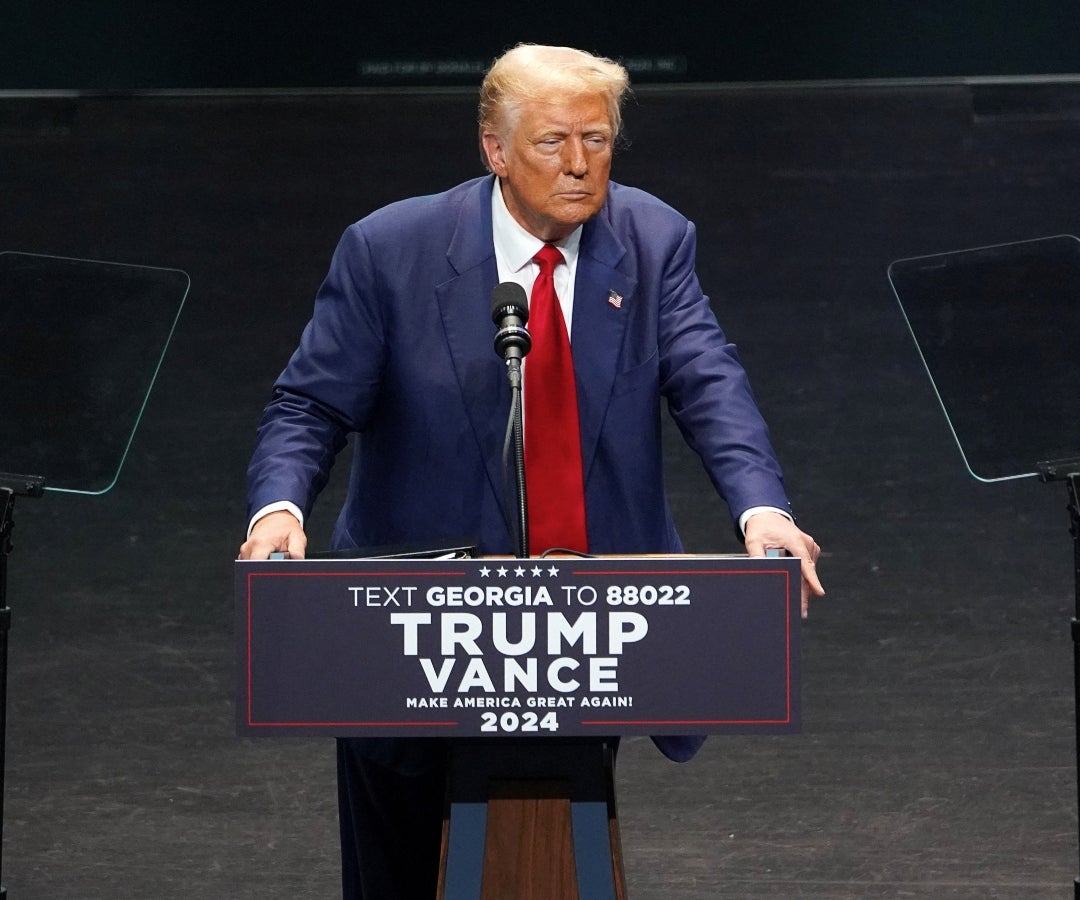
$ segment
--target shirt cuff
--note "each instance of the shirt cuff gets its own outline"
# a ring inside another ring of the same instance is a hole
[[[261,508],[251,517],[247,532],[249,539],[252,529],[257,521],[269,514],[278,511],[288,511],[296,517],[303,528],[304,522],[304,517],[302,512],[298,506],[290,501],[277,501]]]
[[[779,508],[768,506],[756,506],[745,510],[740,516],[738,522],[738,526],[740,534],[745,535],[745,527],[748,520],[754,515],[765,512],[774,512],[782,515],[791,521],[795,521],[790,512]]]

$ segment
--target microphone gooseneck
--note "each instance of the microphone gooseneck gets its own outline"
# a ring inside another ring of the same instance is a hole
[[[504,360],[511,391],[511,406],[503,449],[503,472],[508,481],[512,470],[516,489],[517,509],[516,529],[507,519],[507,530],[516,537],[516,556],[524,559],[529,557],[527,487],[525,481],[522,403],[522,358],[530,351],[532,339],[524,326],[528,319],[528,301],[524,288],[512,281],[497,284],[492,293],[492,321],[498,326],[494,340],[495,351]]]

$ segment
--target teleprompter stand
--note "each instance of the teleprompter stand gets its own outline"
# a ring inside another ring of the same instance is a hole
[[[6,757],[8,640],[12,619],[7,590],[8,558],[11,551],[14,508],[17,497],[40,497],[46,492],[102,494],[115,485],[189,287],[188,276],[181,271],[15,252],[0,252],[0,335],[5,335],[0,364],[0,569],[0,844],[3,836],[3,805]],[[3,474],[30,471],[41,475]],[[0,898],[6,897],[6,888],[0,884]]]
[[[1080,810],[1080,458],[1039,463],[1039,476],[1045,482],[1061,480],[1065,482],[1069,498],[1067,508],[1070,518],[1069,530],[1073,540],[1074,599],[1074,614],[1070,624],[1073,643],[1075,719],[1077,724],[1076,759],[1078,806]],[[1074,898],[1080,900],[1080,876],[1074,879]],[[1078,846],[1080,846],[1080,821],[1078,821]]]
[[[11,611],[7,601],[7,561],[12,548],[12,531],[14,527],[14,509],[16,496],[41,497],[44,487],[44,478],[37,476],[22,476],[0,473],[0,872],[2,872],[2,852],[5,772],[6,764],[7,681],[8,665],[8,640],[11,622]],[[0,884],[0,899],[7,896],[6,888]]]
[[[1057,236],[901,260],[889,265],[889,278],[968,472],[979,481],[992,482],[1038,476],[1043,482],[1066,482],[1074,559],[1075,609],[1071,624],[1074,662],[1077,798],[1080,812],[1080,356],[1075,352],[1080,331],[1080,241],[1072,235]],[[1074,900],[1080,900],[1080,875],[1073,880]]]

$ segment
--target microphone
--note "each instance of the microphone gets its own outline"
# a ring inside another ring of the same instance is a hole
[[[506,361],[507,366],[513,369],[519,368],[521,360],[531,349],[531,336],[524,326],[528,319],[528,302],[524,288],[514,282],[504,282],[497,285],[492,291],[492,320],[498,327],[494,339],[495,352]]]

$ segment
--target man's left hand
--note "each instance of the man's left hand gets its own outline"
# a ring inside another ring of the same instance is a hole
[[[764,556],[769,549],[785,549],[790,555],[801,559],[801,610],[803,619],[808,616],[810,595],[823,596],[825,591],[817,575],[816,562],[822,550],[811,536],[803,532],[787,516],[774,512],[761,512],[750,517],[745,523],[745,547],[750,556]]]

